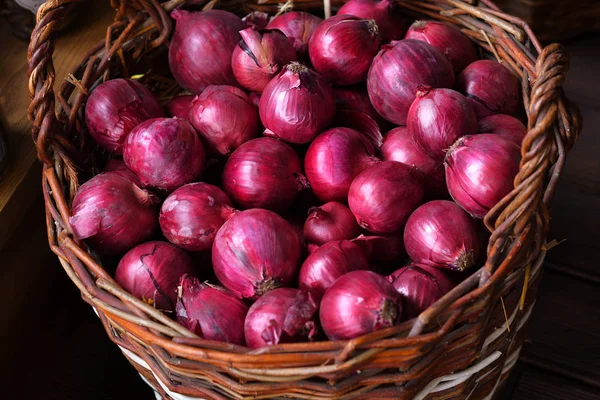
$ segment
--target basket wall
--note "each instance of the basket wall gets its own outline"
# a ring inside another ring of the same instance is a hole
[[[496,57],[522,79],[529,133],[523,143],[521,169],[515,180],[515,189],[486,216],[485,223],[492,233],[488,247],[488,259],[484,266],[413,321],[349,341],[287,344],[252,351],[242,347],[202,340],[161,313],[122,290],[103,267],[100,259],[73,235],[69,222],[71,201],[79,185],[98,171],[104,157],[93,145],[85,129],[83,111],[86,95],[96,85],[107,79],[144,73],[143,82],[163,97],[175,94],[176,84],[164,76],[166,48],[173,27],[167,13],[184,0],[172,0],[161,5],[155,0],[114,0],[116,22],[108,28],[106,40],[93,48],[66,82],[60,82],[55,95],[52,56],[55,31],[72,0],[54,0],[41,6],[29,50],[30,90],[32,97],[29,113],[40,160],[44,163],[42,182],[45,199],[49,242],[69,277],[81,291],[83,299],[94,307],[108,334],[143,377],[165,399],[207,398],[211,399],[280,398],[332,399],[361,398],[426,399],[492,398],[518,358],[539,283],[544,252],[543,246],[549,220],[548,208],[568,150],[574,144],[581,126],[579,112],[565,98],[562,87],[568,67],[568,58],[559,44],[542,48],[526,23],[501,12],[491,1],[481,0],[476,7],[469,1],[450,0],[404,1],[399,3],[410,17],[441,19],[457,25],[479,45],[485,57]],[[240,12],[255,9],[277,12],[279,5],[271,0],[256,3],[237,0],[222,0],[194,6],[218,7]],[[296,0],[292,7],[323,12],[323,2]],[[325,15],[331,11],[325,3]]]

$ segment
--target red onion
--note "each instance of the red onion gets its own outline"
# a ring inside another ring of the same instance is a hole
[[[369,270],[369,264],[364,252],[358,245],[346,240],[329,242],[323,245],[310,254],[301,266],[299,274],[299,289],[309,292],[319,301],[325,292],[333,283],[337,279],[348,272],[360,270]]]
[[[518,78],[514,75],[503,65],[495,61],[489,60],[479,60],[472,63],[463,70],[458,77],[457,85],[457,89],[470,99],[479,120],[493,114],[508,114],[514,116],[518,114],[522,106],[521,97],[521,86]]]
[[[260,93],[252,92],[248,96],[253,105],[257,108],[259,107],[261,95]]]
[[[87,101],[85,112],[86,124],[91,135],[100,146],[117,154],[122,154],[123,143],[131,130],[141,122],[149,119],[163,116],[163,110],[153,94],[145,87],[137,81],[119,78],[106,81],[101,84],[92,91]]]
[[[269,22],[266,29],[278,29],[284,33],[292,42],[299,58],[304,60],[308,59],[308,43],[315,29],[324,20],[314,15],[309,13],[298,11],[292,11],[280,15]]]
[[[280,74],[271,80],[261,95],[259,110],[261,120],[266,129],[265,135],[276,137],[291,143],[302,144],[310,142],[331,123],[335,114],[335,101],[332,89],[327,81],[322,77],[302,64],[292,62],[283,69]]]
[[[244,330],[247,346],[251,348],[256,348],[283,343],[305,341],[314,337],[317,331],[315,321],[317,305],[310,295],[299,290],[290,288],[280,288],[269,292],[258,299],[250,308],[245,321]]]
[[[117,159],[112,159],[107,162],[104,168],[104,172],[115,172],[125,177],[140,187],[142,186],[138,176],[125,165],[124,161]]]
[[[364,135],[350,128],[333,128],[319,135],[311,144],[305,156],[304,165],[306,175],[315,194],[323,201],[333,201],[346,202],[350,186],[355,177],[362,171],[379,162],[375,156],[373,147]]]
[[[415,169],[405,164],[393,161],[384,161],[365,170],[356,177],[349,188],[348,203],[360,226],[371,232],[379,234],[393,233],[401,230],[410,215],[422,201],[424,194],[423,181]]]
[[[244,21],[248,27],[255,28],[253,29],[260,30],[265,29],[269,21],[269,14],[259,11],[253,11],[241,19]]]
[[[360,229],[353,214],[348,207],[338,202],[333,201],[325,204],[319,207],[314,207],[309,210],[309,215],[304,225],[304,236],[307,241],[318,245],[322,245],[328,242],[356,238],[360,233]]]
[[[421,87],[417,92],[416,98],[409,110],[407,121],[408,130],[415,144],[431,157],[442,162],[447,150],[460,137],[477,133],[477,120],[476,115],[466,98],[456,91],[449,89],[433,89],[429,87]]]
[[[373,118],[366,114],[358,111],[350,110],[337,110],[334,121],[334,125],[338,127],[344,127],[351,128],[360,132],[371,142],[375,149],[380,149],[383,143],[383,137],[380,128]]]
[[[264,208],[276,211],[283,211],[289,208],[299,192],[308,187],[307,179],[302,175],[300,161],[294,150],[284,142],[271,138],[258,138],[245,143],[232,153],[227,162],[223,174],[223,188],[234,202],[244,208]]]
[[[408,220],[404,232],[404,243],[408,254],[413,261],[435,267],[463,271],[471,268],[479,256],[480,250],[477,225],[475,220],[453,201],[437,200],[426,203],[415,210]]]
[[[237,213],[226,222],[217,233],[212,249],[212,260],[215,273],[220,282],[227,288],[240,297],[254,299],[277,287],[289,285],[294,278],[300,261],[301,248],[297,234],[287,221],[275,213],[261,209],[252,209]]]
[[[379,34],[379,28],[373,19],[363,19],[350,15],[336,15],[326,20],[316,28],[309,43],[309,54],[311,62],[316,71],[335,84],[342,85],[351,85],[365,80],[369,68],[380,47],[381,41]]]
[[[138,186],[127,177],[120,173],[114,172],[107,172],[94,177],[81,186],[73,199],[70,223],[77,238],[84,239],[97,251],[108,254],[121,254],[137,244],[149,238],[157,228],[158,205],[159,201],[154,195]]]
[[[201,283],[198,279],[186,275],[181,278],[176,308],[177,322],[204,339],[243,345],[245,344],[244,331],[244,323],[248,310],[248,306],[225,289],[221,287]]]
[[[425,85],[436,88],[454,87],[454,72],[449,60],[441,52],[425,42],[407,39],[382,46],[382,49],[374,59],[368,75],[367,84],[369,96],[372,104],[379,114],[389,121],[399,125],[405,125],[409,108],[416,96],[418,88]]]
[[[245,142],[257,136],[259,128],[258,113],[248,96],[240,89],[230,86],[209,86],[198,96],[194,100],[189,115],[189,121],[199,134],[212,153],[227,155]]]
[[[233,51],[232,60],[232,66],[233,72],[238,82],[245,88],[252,91],[261,93],[272,78],[278,74],[285,65],[292,61],[297,60],[296,53],[292,43],[281,31],[275,30],[268,30],[258,31],[252,28],[248,28],[240,31],[242,39]]]
[[[372,105],[370,101],[366,87],[361,85],[359,86],[333,87],[334,93],[336,100],[336,108],[338,111],[343,110],[350,110],[362,112],[370,116],[379,126],[381,131],[386,131],[389,125],[389,123],[379,115]]]
[[[326,291],[320,304],[320,322],[325,333],[330,340],[348,340],[381,329],[390,327],[400,322],[403,309],[401,297],[388,280],[382,276],[372,271],[354,271],[346,274],[336,280]]]
[[[386,134],[383,145],[381,148],[381,153],[383,161],[397,161],[414,167],[424,174],[424,178],[425,190],[427,194],[434,197],[447,195],[447,190],[445,182],[445,174],[442,162],[435,160],[421,150],[414,142],[409,134],[407,127],[397,127]]]
[[[512,191],[514,178],[518,172],[521,155],[519,146],[511,140],[496,134],[479,134],[460,138],[449,151],[445,161],[446,179],[449,191],[452,197],[463,209],[476,218],[483,218],[491,208],[495,206],[503,197]]]
[[[231,201],[223,191],[215,186],[204,183],[190,183],[179,188],[169,195],[162,205],[159,220],[163,235],[172,243],[188,251],[204,251],[210,249],[217,232],[224,222],[236,212],[232,207]]]
[[[430,266],[413,263],[394,272],[390,277],[394,287],[402,297],[404,305],[405,315],[407,319],[415,318],[448,292],[455,286],[452,280],[442,271]]]
[[[186,274],[193,274],[194,268],[192,261],[186,252],[169,243],[158,241],[152,241],[138,245],[127,252],[120,261],[115,272],[115,279],[123,288],[134,296],[163,311],[172,312],[175,308],[178,284],[182,276]]]
[[[189,112],[192,106],[193,101],[195,96],[191,95],[180,95],[172,98],[165,106],[166,110],[168,116],[173,117],[177,117],[183,119],[188,119]]]
[[[360,235],[351,241],[363,249],[371,265],[380,264],[384,264],[395,263],[397,266],[397,263],[406,256],[403,240],[403,231],[387,235],[371,236]]]
[[[365,19],[374,19],[379,27],[381,37],[384,43],[389,41],[402,39],[406,31],[406,27],[399,9],[396,5],[396,2],[392,0],[350,0],[339,9],[338,14],[347,14],[356,16]]]
[[[479,121],[479,133],[494,133],[505,137],[512,140],[520,146],[527,133],[527,129],[521,121],[514,117],[502,114],[496,114],[484,118]]]
[[[406,34],[405,38],[420,40],[428,43],[442,52],[448,57],[454,69],[457,73],[461,71],[468,65],[478,59],[478,55],[473,42],[456,27],[447,23],[438,21],[416,21],[411,25]]]
[[[190,12],[180,9],[176,9],[171,12],[172,18],[176,20],[176,24],[172,40],[169,49],[169,64],[174,77],[181,86],[193,93],[199,93],[210,85],[237,85],[231,66],[231,53],[240,40],[239,31],[246,27],[244,22],[234,14],[221,10],[211,10],[199,12]]]
[[[193,127],[185,120],[177,118],[156,118],[144,122],[135,127],[128,136],[124,146],[123,156],[125,163],[140,179],[143,185],[169,192],[185,184],[196,180],[203,172],[205,161],[205,152],[201,141]]]

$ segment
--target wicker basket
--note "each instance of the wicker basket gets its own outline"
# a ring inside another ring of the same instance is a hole
[[[476,7],[472,1],[447,0],[405,1],[399,3],[411,17],[440,19],[457,25],[476,42],[486,57],[496,57],[522,78],[529,133],[523,142],[521,169],[514,182],[515,189],[486,216],[485,225],[493,232],[489,241],[487,261],[483,267],[414,320],[349,341],[284,344],[256,350],[200,339],[155,309],[122,290],[102,266],[100,259],[75,237],[69,224],[70,204],[79,185],[97,171],[95,165],[102,156],[90,143],[83,121],[83,105],[89,89],[108,78],[145,73],[145,83],[165,96],[174,90],[170,80],[160,77],[172,25],[167,12],[184,1],[174,0],[161,4],[154,0],[112,0],[116,13],[115,23],[108,27],[106,39],[90,50],[87,56],[55,93],[52,55],[56,27],[65,15],[65,7],[74,0],[52,0],[41,6],[29,49],[29,88],[32,98],[29,114],[40,160],[44,163],[42,182],[45,199],[49,243],[69,277],[81,291],[83,299],[94,307],[108,335],[162,399],[298,398],[311,399],[387,398],[392,399],[492,399],[517,360],[539,284],[549,218],[548,206],[565,163],[565,155],[576,140],[581,127],[579,111],[565,99],[562,87],[570,62],[559,44],[542,48],[529,27],[520,20],[503,13],[489,0],[482,0]],[[241,13],[251,9],[278,11],[276,0],[253,3],[240,0],[214,0],[203,6],[224,8]],[[333,5],[328,1],[296,0],[293,7],[329,14]]]

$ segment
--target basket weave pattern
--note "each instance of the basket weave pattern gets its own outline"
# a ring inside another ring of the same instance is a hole
[[[528,119],[528,133],[523,142],[521,169],[514,181],[514,190],[486,215],[485,223],[491,233],[485,265],[414,320],[349,341],[284,344],[256,350],[203,340],[155,309],[124,291],[103,268],[100,259],[75,236],[69,223],[71,201],[79,185],[95,173],[101,157],[87,134],[82,113],[88,92],[103,80],[143,73],[147,84],[161,95],[172,95],[174,84],[159,77],[173,25],[167,13],[185,0],[173,0],[160,4],[155,0],[112,0],[116,15],[104,41],[93,47],[72,74],[56,88],[52,57],[55,34],[69,4],[76,0],[50,0],[40,8],[29,48],[29,89],[32,99],[28,112],[40,160],[45,164],[42,179],[49,243],[70,279],[80,289],[83,299],[93,306],[112,341],[122,348],[126,356],[163,399],[297,398],[316,399],[344,398],[413,399],[491,398],[510,372],[527,333],[526,328],[539,284],[549,218],[548,208],[565,161],[566,152],[572,147],[582,126],[579,111],[565,98],[562,86],[570,61],[559,44],[542,47],[525,22],[501,12],[491,1],[429,0],[410,0],[398,2],[409,16],[447,21],[460,27],[481,49],[484,56],[497,58],[522,79],[523,93]],[[276,13],[282,6],[275,0],[252,2],[240,0],[215,0],[194,6],[216,7],[237,11],[261,10]],[[285,6],[329,14],[338,2],[297,0]]]

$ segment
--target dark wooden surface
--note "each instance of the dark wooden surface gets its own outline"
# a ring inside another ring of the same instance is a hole
[[[528,400],[600,400],[600,263],[598,259],[600,252],[600,136],[597,132],[600,120],[600,36],[566,43],[573,57],[572,71],[567,82],[567,92],[577,101],[584,115],[585,128],[580,141],[572,153],[552,210],[553,219],[550,239],[567,240],[549,252],[540,291],[532,319],[530,340],[524,347],[521,358],[502,395],[503,399]],[[0,373],[2,385],[2,399],[55,399],[66,400],[153,399],[152,394],[106,336],[99,321],[89,306],[81,300],[78,291],[68,280],[54,256],[47,250],[42,205],[38,199],[0,255]]]

